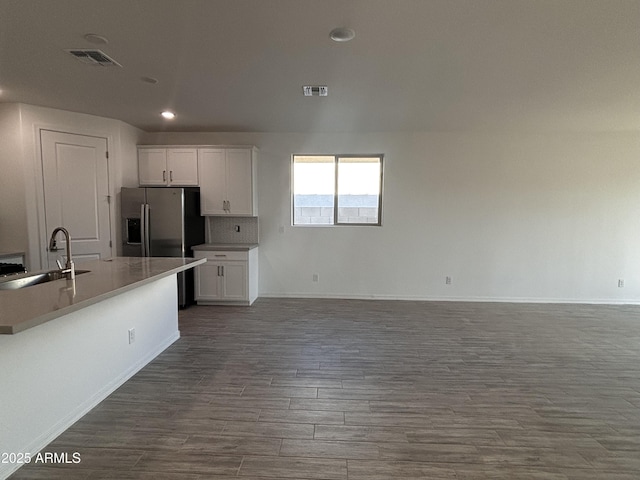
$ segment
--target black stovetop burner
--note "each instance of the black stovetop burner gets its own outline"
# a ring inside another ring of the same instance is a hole
[[[0,263],[0,276],[5,275],[20,273],[22,273],[26,271],[22,264],[10,263]]]

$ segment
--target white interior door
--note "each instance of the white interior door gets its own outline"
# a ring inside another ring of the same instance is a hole
[[[56,227],[61,226],[69,231],[71,238],[71,253],[75,262],[111,257],[111,236],[107,146],[107,139],[105,138],[41,130],[46,236],[47,246],[51,234]],[[62,234],[58,234],[57,239],[58,251],[47,251],[48,268],[54,268],[59,257],[66,261],[66,243]]]

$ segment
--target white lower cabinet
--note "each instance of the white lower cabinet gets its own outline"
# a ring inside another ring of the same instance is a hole
[[[198,304],[211,305],[251,305],[257,297],[258,261],[258,248],[245,251],[204,251],[200,250],[194,251],[194,258],[206,258],[208,262],[195,268],[195,299]]]

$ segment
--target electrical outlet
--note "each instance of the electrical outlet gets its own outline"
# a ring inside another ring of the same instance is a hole
[[[240,231],[240,225],[235,225],[234,229],[236,230],[234,231],[239,233]]]
[[[131,344],[135,342],[135,328],[132,328],[128,330],[128,334],[129,344]]]
[[[452,283],[452,278],[450,276],[446,276],[445,279],[445,284],[447,285],[451,285]]]
[[[319,275],[318,273],[314,273],[312,276],[312,281],[315,282],[319,282]]]
[[[618,282],[618,286],[619,288],[623,288],[624,286],[624,279],[619,279]]]

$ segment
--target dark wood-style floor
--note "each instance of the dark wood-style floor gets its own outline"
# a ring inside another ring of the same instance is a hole
[[[338,479],[342,480],[453,479],[637,480],[640,476],[640,307],[604,306],[261,299],[252,307],[193,307],[179,314],[182,338],[44,450],[50,452],[81,453],[81,463],[58,466],[28,465],[11,477],[15,479],[231,479]]]

